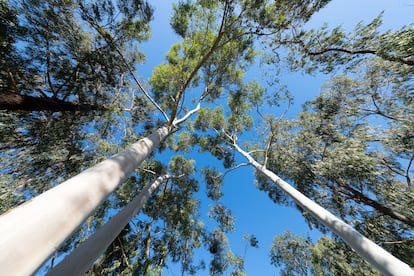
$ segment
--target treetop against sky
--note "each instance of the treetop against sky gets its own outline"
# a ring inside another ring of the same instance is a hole
[[[327,229],[335,230],[314,210],[299,199],[293,200],[276,178],[280,176],[307,198],[311,204],[317,203],[404,262],[412,266],[413,242],[413,109],[413,31],[406,3],[392,4],[384,2],[347,4],[344,8],[339,1],[183,1],[174,3],[135,1],[28,1],[1,1],[2,46],[0,94],[1,138],[1,210],[6,211],[30,199],[34,199],[2,216],[2,236],[10,238],[0,242],[0,248],[16,248],[16,253],[1,256],[10,274],[17,268],[30,274],[49,258],[38,274],[43,273],[59,262],[79,244],[93,235],[112,217],[153,183],[159,183],[138,214],[111,234],[115,239],[87,273],[163,274],[198,274],[267,275],[297,273],[372,275],[377,271],[345,244],[341,230],[334,235]],[[392,268],[413,272],[405,264],[374,249],[359,251],[355,236],[346,242],[384,274],[393,274]],[[92,241],[84,245],[93,251],[95,247]],[[36,240],[24,231],[37,232]],[[171,176],[161,183],[156,180],[165,175]],[[298,256],[305,256],[301,265],[297,265]],[[20,266],[24,259],[32,260]]]

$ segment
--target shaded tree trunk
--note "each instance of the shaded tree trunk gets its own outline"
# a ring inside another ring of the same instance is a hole
[[[82,104],[71,102],[69,102],[57,99],[41,97],[36,97],[9,92],[4,93],[0,93],[0,110],[19,111],[49,111],[53,112],[68,111],[80,111],[84,112],[94,110],[106,110],[103,106],[88,104]]]

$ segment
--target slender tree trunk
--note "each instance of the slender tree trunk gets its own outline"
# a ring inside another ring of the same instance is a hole
[[[147,231],[148,235],[146,241],[145,240],[144,258],[144,266],[143,270],[145,274],[146,276],[148,272],[148,270],[151,264],[150,259],[150,251],[152,240],[151,233],[152,227],[152,223],[154,222],[151,222],[148,226]]]
[[[128,223],[140,210],[154,191],[164,182],[171,178],[170,174],[158,177],[152,184],[146,186],[137,196],[133,198],[129,204],[120,211],[117,215],[112,218],[102,227],[77,248],[60,263],[56,267],[49,271],[48,276],[58,275],[83,275],[104,252],[106,249]]]
[[[34,273],[63,243],[116,188],[129,177],[129,176],[156,147],[174,131],[172,127],[165,126],[158,129],[148,136],[127,147],[124,151],[112,157],[70,179],[25,203],[0,216],[0,264],[0,275],[28,275]]]
[[[365,237],[350,226],[316,203],[298,191],[271,171],[267,169],[251,157],[248,153],[243,150],[236,144],[234,144],[235,149],[247,159],[255,168],[257,170],[261,172],[286,193],[299,205],[305,210],[309,212],[312,216],[332,231],[341,238],[353,249],[368,262],[385,275],[394,275],[403,276],[414,275],[414,271],[405,263],[398,259],[370,240]]]
[[[40,97],[34,97],[25,95],[21,95],[17,93],[5,92],[7,93],[0,93],[0,110],[19,111],[49,111],[53,112],[68,111],[79,111],[104,110],[104,107],[90,104],[81,104],[70,102],[65,101],[57,99]]]

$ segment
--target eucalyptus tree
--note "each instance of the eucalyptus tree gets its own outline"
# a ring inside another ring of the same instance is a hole
[[[293,44],[292,53],[289,57],[293,68],[299,70],[303,68],[310,72],[320,69],[326,72],[339,71],[345,67],[347,76],[336,76],[326,84],[321,95],[311,102],[305,105],[304,110],[295,122],[281,121],[275,123],[269,139],[275,139],[267,158],[271,167],[285,178],[294,182],[298,189],[339,215],[362,233],[412,266],[412,232],[413,224],[412,201],[414,197],[412,186],[412,166],[414,154],[412,142],[413,118],[412,54],[409,50],[412,45],[412,25],[395,31],[387,31],[381,34],[378,29],[381,23],[380,17],[365,26],[360,24],[353,33],[347,34],[339,28],[328,31],[326,27],[322,30],[301,33],[296,40],[289,38],[284,42]],[[270,184],[263,181],[263,186],[275,201],[281,202],[286,199]],[[344,261],[332,261],[332,269],[347,262],[359,266],[352,252],[348,252]],[[334,239],[329,241],[331,246],[339,248],[343,246],[340,240]],[[297,51],[305,54],[297,56]],[[289,136],[283,133],[289,131]],[[359,273],[365,273],[363,268]]]
[[[329,1],[280,1],[276,2],[260,1],[196,1],[180,3],[176,6],[172,26],[182,38],[182,42],[173,46],[167,55],[167,62],[155,68],[150,81],[152,88],[150,93],[143,91],[151,103],[161,112],[163,119],[156,125],[160,127],[147,137],[131,145],[124,151],[41,195],[37,198],[2,217],[3,232],[7,233],[23,220],[33,226],[53,220],[52,226],[46,231],[41,231],[37,241],[17,238],[25,247],[25,253],[31,252],[30,247],[36,248],[36,258],[26,258],[32,260],[25,267],[13,264],[12,268],[33,270],[82,223],[92,211],[128,177],[155,148],[162,146],[162,142],[179,129],[200,108],[201,102],[212,102],[223,95],[229,95],[230,110],[233,114],[230,120],[231,127],[236,133],[240,133],[251,125],[252,119],[244,115],[244,99],[249,95],[251,102],[256,102],[262,92],[255,83],[246,84],[242,81],[245,68],[254,61],[254,39],[269,36],[278,36],[293,25],[300,25],[307,21],[313,13],[325,5]],[[111,53],[116,53],[119,60],[123,61],[125,57],[117,44],[117,29],[106,29],[103,20],[98,16],[102,11],[111,14],[110,3],[105,1],[101,9],[94,4],[88,9],[89,2],[79,2],[81,18],[87,22]],[[212,154],[226,159],[227,165],[231,165],[231,158],[223,149],[213,144],[211,148]],[[204,148],[209,146],[203,137],[196,137],[196,141]],[[195,108],[187,107],[190,100],[194,100]],[[46,80],[51,79],[46,65],[45,70]],[[49,85],[51,95],[58,91]],[[61,220],[70,214],[71,222]],[[21,233],[12,236],[32,238]],[[19,250],[18,246],[12,241],[14,249]],[[14,260],[27,259],[23,256]],[[79,204],[73,206],[73,199]],[[84,181],[88,181],[88,186],[83,185]],[[186,138],[185,134],[179,138]],[[127,66],[128,71],[133,70]],[[82,206],[81,211],[77,206]]]
[[[2,174],[7,175],[7,181],[1,181],[2,189],[16,198],[13,202],[7,198],[8,204],[0,204],[4,211],[48,189],[64,179],[74,175],[86,166],[97,162],[92,155],[106,146],[118,129],[115,122],[119,121],[120,113],[127,110],[125,106],[127,99],[130,116],[148,120],[134,109],[135,101],[128,92],[130,88],[129,79],[125,76],[128,66],[143,60],[142,53],[133,49],[132,45],[147,38],[149,34],[148,23],[153,13],[146,2],[136,1],[134,6],[128,1],[109,2],[53,1],[2,1],[1,27],[6,38],[2,43],[0,93],[0,114],[2,123],[0,127],[1,168]],[[86,25],[92,17],[106,25],[111,32],[116,33],[119,49],[125,53],[126,63],[119,63],[119,54],[112,49],[101,35]],[[145,105],[141,105],[142,110],[148,110]],[[6,198],[2,196],[1,201],[5,203]],[[129,102],[133,102],[132,109]]]
[[[414,196],[412,188],[413,160],[413,88],[412,81],[413,71],[411,47],[412,47],[412,24],[399,30],[380,32],[381,17],[366,25],[359,24],[353,33],[347,33],[339,28],[297,32],[298,36],[285,38],[285,42],[292,46],[289,61],[293,69],[311,71],[320,70],[327,72],[340,72],[344,69],[345,76],[340,73],[329,81],[323,88],[323,93],[318,97],[304,106],[304,110],[296,121],[275,121],[273,134],[269,138],[275,141],[266,158],[277,172],[286,179],[290,179],[304,193],[336,213],[349,222],[359,231],[382,246],[412,266],[412,231],[413,225],[412,200]],[[279,203],[284,199],[276,189],[264,182],[263,186]],[[284,135],[285,130],[289,132],[289,136]]]
[[[407,103],[405,93],[393,93],[392,97],[381,92],[381,100],[372,95],[371,84],[365,82],[370,77],[362,76],[360,80],[354,80],[342,75],[333,79],[325,88],[325,93],[306,105],[306,111],[301,113],[299,119],[288,128],[292,130],[288,136],[275,126],[275,143],[268,155],[269,165],[286,179],[290,179],[302,191],[316,201],[334,211],[365,235],[375,241],[406,262],[412,265],[412,224],[413,220],[412,207],[413,192],[411,187],[412,155],[411,139],[407,139],[406,129],[410,126],[412,105]],[[394,114],[393,119],[365,119],[377,113],[379,106],[387,106],[387,115]],[[270,194],[275,193],[274,188],[268,185],[263,185]],[[379,122],[381,126],[376,126],[374,122]],[[381,72],[377,68],[376,73]]]
[[[8,37],[12,42],[10,46],[9,55],[2,56],[2,75],[8,76],[2,82],[1,109],[35,111],[87,111],[108,108],[112,100],[109,94],[118,84],[127,64],[118,62],[119,56],[112,47],[105,42],[105,37],[89,28],[85,28],[85,24],[93,20],[103,25],[108,25],[107,31],[115,36],[119,49],[124,50],[128,45],[128,63],[132,64],[142,59],[140,52],[131,47],[131,43],[142,41],[148,37],[148,25],[152,12],[147,3],[140,1],[104,1],[99,3],[78,1],[62,1],[58,0],[44,1],[36,1],[28,0],[16,2],[3,1],[16,19],[6,17],[2,23]]]
[[[409,40],[400,34],[409,32],[410,27],[380,35],[376,32],[379,18],[367,26],[358,26],[357,34],[358,43],[346,45],[351,48],[362,43],[370,45],[381,39],[383,45],[399,44],[393,39],[400,38],[401,47],[382,49],[389,52],[364,53],[377,56],[373,58],[355,49],[345,51],[331,49],[313,54],[304,50],[304,45],[299,39],[309,34],[292,32],[297,36],[276,37],[278,41],[267,41],[272,49],[288,45],[292,50],[288,60],[294,69],[304,69],[310,72],[320,67],[329,72],[346,65],[348,75],[361,77],[355,80],[346,76],[337,76],[324,88],[328,91],[308,104],[297,120],[289,120],[272,117],[263,117],[266,123],[268,135],[264,142],[249,147],[252,155],[237,146],[237,132],[231,125],[231,118],[225,118],[220,108],[207,110],[198,114],[194,127],[200,131],[210,133],[201,138],[202,150],[218,148],[221,155],[232,156],[232,152],[224,146],[227,142],[246,158],[257,170],[258,187],[268,192],[270,197],[277,203],[291,202],[285,193],[291,197],[309,221],[324,230],[328,227],[383,273],[396,273],[403,270],[410,276],[413,272],[407,265],[385,253],[395,261],[395,267],[402,267],[392,271],[378,261],[375,250],[382,250],[365,238],[356,243],[358,234],[340,221],[333,223],[351,231],[346,234],[329,222],[330,215],[295,190],[272,172],[277,173],[284,178],[293,182],[298,190],[335,213],[358,230],[406,262],[412,265],[412,236],[413,216],[410,208],[413,196],[411,187],[413,155],[412,144],[412,67],[410,63]],[[208,170],[208,181],[213,193],[217,193],[221,177],[216,171]],[[349,42],[343,35],[328,37],[320,43],[309,43],[309,47],[324,46],[339,40]],[[244,93],[243,109],[255,107],[260,101]],[[346,237],[352,231],[356,236]],[[366,248],[360,246],[367,242]]]

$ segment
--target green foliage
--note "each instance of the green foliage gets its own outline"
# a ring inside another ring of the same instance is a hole
[[[191,13],[196,12],[196,8],[189,1],[185,2],[181,1],[176,4],[173,5],[173,9],[174,15],[171,19],[171,23],[170,23],[175,32],[182,37],[185,37],[187,33],[189,26],[190,22],[189,21]]]
[[[269,168],[281,176],[292,181],[299,190],[346,221],[351,223],[363,234],[375,241],[386,241],[384,246],[404,261],[412,263],[407,257],[412,251],[407,247],[398,247],[402,244],[406,245],[412,239],[413,215],[408,211],[412,206],[413,192],[411,188],[412,160],[411,136],[406,132],[410,127],[413,107],[413,102],[405,98],[410,92],[411,83],[404,77],[407,68],[398,64],[377,59],[365,61],[363,65],[354,68],[355,76],[335,76],[324,86],[321,95],[305,105],[304,110],[294,122],[288,123],[279,122],[272,125],[270,139],[271,145],[267,155]],[[283,201],[283,197],[279,199],[277,191],[268,181],[259,178],[259,188],[266,190],[275,201]],[[352,258],[344,263],[358,262]],[[311,224],[319,224],[310,219]]]
[[[381,35],[377,31],[380,18],[367,26],[359,25],[352,37],[339,29],[294,33],[316,12],[330,1],[325,0],[289,1],[244,0],[226,1],[189,0],[176,3],[170,25],[182,39],[171,47],[163,63],[154,68],[150,82],[150,94],[171,119],[168,125],[183,116],[197,103],[208,104],[184,125],[175,126],[176,135],[169,137],[172,150],[188,153],[195,149],[206,152],[223,161],[224,169],[235,165],[234,153],[228,145],[229,139],[253,129],[253,112],[265,103],[265,96],[279,100],[280,93],[271,96],[258,81],[245,82],[245,72],[256,60],[258,43],[266,42],[273,48],[290,45],[296,58],[290,60],[294,69],[302,68],[310,72],[319,67],[330,72],[337,66],[346,65],[349,69],[349,76],[336,76],[323,88],[325,92],[308,104],[297,120],[268,119],[270,135],[262,140],[265,150],[255,153],[255,157],[269,168],[290,180],[303,192],[353,224],[356,228],[406,261],[411,262],[412,250],[410,245],[413,197],[411,186],[413,139],[411,59],[411,27]],[[136,44],[149,37],[149,22],[152,17],[152,10],[146,1],[69,1],[57,0],[43,1],[26,0],[14,10],[2,1],[1,28],[6,27],[6,44],[1,44],[1,88],[14,89],[16,93],[83,104],[90,108],[83,112],[35,112],[24,114],[1,112],[2,122],[0,126],[3,170],[0,176],[1,200],[8,207],[42,191],[98,161],[93,154],[109,155],[154,127],[166,123],[153,117],[153,109],[147,99],[132,92],[131,79],[126,76],[135,63],[143,60],[143,55],[136,49]],[[134,195],[161,174],[168,173],[176,176],[163,185],[146,204],[141,216],[135,217],[88,274],[160,275],[168,262],[180,263],[182,274],[193,274],[204,268],[204,263],[195,263],[193,252],[205,244],[212,257],[209,267],[212,276],[232,270],[231,275],[245,275],[243,258],[232,253],[225,233],[234,230],[234,216],[229,209],[220,203],[223,174],[213,167],[203,168],[208,197],[215,202],[208,215],[218,223],[218,228],[211,231],[199,220],[199,200],[197,196],[200,186],[194,175],[197,171],[195,161],[180,155],[172,155],[168,166],[156,160],[167,143],[163,143],[160,148],[99,211],[88,227],[83,227],[84,235],[70,241],[71,247],[106,220],[109,214],[127,204]],[[343,272],[368,274],[372,271],[342,243],[326,238],[313,245],[310,241],[288,234],[276,240],[273,263],[286,265],[284,274],[339,274]],[[378,59],[361,61],[361,55],[329,50],[325,53],[316,54],[311,51],[325,51],[329,47],[351,47],[358,50],[371,48],[379,44],[382,49],[374,49]],[[289,204],[289,200],[270,182],[258,176],[258,188],[266,191],[274,202]],[[382,121],[378,128],[371,127],[367,117]],[[258,247],[258,240],[252,235],[247,239],[251,247]],[[323,255],[338,256],[325,260]]]
[[[309,256],[310,254],[309,249],[310,241],[301,237],[295,235],[289,231],[286,231],[283,235],[275,237],[273,241],[272,246],[270,253],[271,263],[277,267],[282,267],[281,272],[280,270],[281,275],[308,275],[309,269]]]
[[[249,245],[250,246],[255,248],[259,248],[259,242],[255,236],[251,234],[252,235],[245,234],[243,238],[244,240],[248,241]]]
[[[120,145],[114,145],[114,133],[123,128],[121,118],[126,114],[119,110],[132,100],[128,92],[130,88],[129,80],[124,77],[128,67],[120,61],[119,53],[113,47],[109,38],[105,38],[99,33],[105,25],[108,35],[117,41],[117,49],[124,54],[128,66],[140,60],[139,54],[129,55],[130,45],[146,38],[149,30],[147,25],[151,14],[147,4],[141,1],[109,1],[93,2],[50,0],[52,1],[34,1],[29,0],[17,2],[11,9],[8,1],[1,1],[1,27],[8,38],[1,39],[0,78],[1,101],[12,95],[32,96],[32,106],[36,106],[36,99],[43,99],[51,104],[42,110],[13,112],[1,110],[2,123],[0,127],[1,170],[3,175],[8,175],[9,182],[6,188],[18,198],[9,208],[20,202],[46,190],[81,171],[84,167],[101,161],[93,155],[98,151],[104,156],[115,152]],[[148,107],[142,106],[142,113],[130,112],[135,120],[148,118]],[[83,106],[77,111],[66,110],[60,103],[69,103],[75,106]],[[138,25],[133,25],[138,21],[142,22]],[[128,34],[132,30],[134,35]]]
[[[231,210],[226,207],[222,204],[218,203],[212,207],[211,208],[208,214],[209,217],[214,219],[215,220],[219,223],[219,229],[223,231],[224,232],[230,232],[234,231],[234,224],[233,219],[234,221],[234,216],[231,211]]]
[[[288,231],[283,234],[275,237],[272,246],[270,253],[272,264],[277,267],[281,267],[280,275],[340,275],[344,274],[349,275],[380,275],[370,267],[365,261],[361,260],[355,252],[349,250],[344,244],[326,236],[321,237],[315,244],[309,240]]]
[[[371,22],[365,25],[361,21],[352,32],[346,32],[341,27],[337,27],[330,30],[327,25],[317,30],[303,31],[297,32],[295,36],[287,35],[279,41],[290,47],[291,52],[288,58],[289,62],[293,70],[305,70],[309,72],[319,69],[325,72],[331,72],[335,70],[340,66],[352,66],[373,55],[387,61],[395,62],[403,65],[414,66],[414,60],[412,54],[412,50],[414,46],[414,25],[409,25],[395,31],[390,30],[380,33],[379,28],[382,23],[382,14],[381,14]]]
[[[206,167],[202,169],[202,170],[205,180],[207,192],[207,196],[213,200],[216,201],[220,199],[223,195],[223,193],[221,189],[222,185],[223,177],[217,169],[208,167]]]

